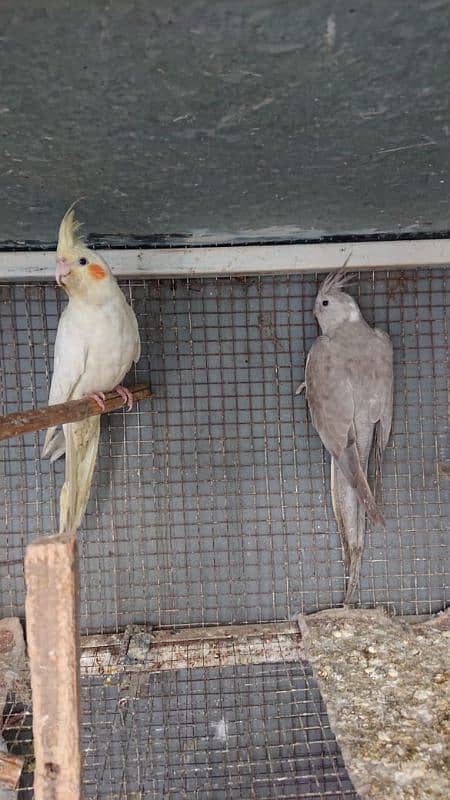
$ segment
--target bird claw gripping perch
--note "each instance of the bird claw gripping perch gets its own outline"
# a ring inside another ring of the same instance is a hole
[[[105,401],[106,395],[102,392],[98,392],[94,393],[87,394],[86,397],[95,401],[101,409],[103,411],[105,411]]]
[[[124,404],[127,404],[127,410],[131,412],[133,405],[133,397],[130,391],[125,387],[121,385],[115,386],[115,391],[121,396],[124,401]]]

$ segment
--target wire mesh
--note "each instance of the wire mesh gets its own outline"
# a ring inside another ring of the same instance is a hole
[[[33,800],[34,755],[33,751],[32,718],[30,708],[16,701],[12,692],[3,711],[3,716],[0,720],[1,733],[9,754],[22,756],[24,760],[23,767],[21,772],[17,794],[17,800]],[[8,792],[9,796],[0,788],[0,797],[14,798],[14,793]]]
[[[318,276],[281,276],[256,278],[126,282],[122,285],[138,316],[144,351],[134,376],[140,381],[150,378],[155,399],[130,413],[117,412],[103,420],[99,458],[87,514],[81,532],[81,632],[113,631],[134,623],[186,626],[283,620],[298,611],[309,612],[342,603],[344,583],[342,556],[329,498],[329,459],[309,421],[304,399],[293,396],[296,385],[302,380],[306,354],[318,332],[312,314]],[[194,668],[143,675],[129,685],[122,676],[83,679],[84,797],[110,800],[146,798],[310,798],[355,798],[309,667],[302,663],[283,663],[282,652],[279,663]],[[384,507],[386,530],[368,528],[359,596],[362,605],[382,605],[401,614],[433,612],[445,606],[448,569],[447,533],[449,516],[448,379],[449,372],[447,271],[426,270],[361,275],[356,292],[366,319],[390,332],[395,352],[395,400],[393,434],[384,459]],[[52,467],[40,459],[42,433],[10,440],[0,448],[0,615],[24,615],[23,560],[25,545],[37,535],[56,531],[63,462]],[[64,299],[54,285],[0,285],[0,412],[5,413],[46,403],[51,375],[53,342]],[[32,765],[30,718],[12,705],[4,713],[9,748],[28,755],[18,798],[29,800]]]
[[[118,679],[107,684],[101,679],[92,679],[83,687],[87,722],[84,728],[85,760],[84,797],[103,800],[152,800],[192,798],[218,800],[250,799],[273,800],[334,798],[357,799],[345,769],[340,752],[329,726],[320,694],[309,667],[301,662],[294,664],[271,664],[183,670],[147,675],[130,687],[122,688]]]
[[[342,603],[344,575],[340,545],[329,498],[329,460],[309,420],[304,398],[294,397],[294,389],[303,377],[306,354],[318,331],[312,313],[318,278],[307,276],[127,282],[122,286],[138,315],[144,351],[135,378],[151,381],[155,399],[130,413],[117,412],[102,421],[101,445],[90,503],[80,536],[81,560],[81,623],[83,632],[116,630],[130,623],[148,623],[158,626],[238,623],[282,620],[300,610],[307,612]],[[399,613],[427,613],[445,606],[448,569],[447,533],[449,512],[447,271],[426,270],[361,275],[355,292],[367,320],[389,331],[395,352],[395,400],[393,434],[384,459],[384,509],[387,530],[368,528],[362,568],[360,600],[363,605],[383,605]],[[64,466],[61,460],[53,467],[40,459],[42,433],[9,440],[0,450],[1,615],[24,615],[23,548],[35,535],[56,531],[58,498]],[[65,299],[53,285],[0,285],[0,401],[3,414],[47,402],[56,325]]]

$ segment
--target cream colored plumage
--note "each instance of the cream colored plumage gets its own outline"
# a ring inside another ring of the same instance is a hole
[[[136,318],[105,261],[87,247],[78,232],[80,226],[71,207],[64,216],[60,226],[57,251],[56,280],[68,293],[69,301],[60,318],[55,344],[54,367],[49,399],[51,405],[91,395],[101,406],[103,393],[116,388],[129,401],[129,394],[120,384],[133,362],[137,362],[140,356],[140,339]],[[83,421],[64,425],[62,432],[55,428],[48,429],[42,453],[53,461],[66,452],[65,482],[60,496],[60,532],[75,532],[82,520],[88,500],[97,454],[100,430],[100,415]]]

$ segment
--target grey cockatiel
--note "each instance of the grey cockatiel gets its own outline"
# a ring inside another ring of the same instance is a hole
[[[348,283],[349,278],[342,270],[327,277],[319,290],[315,303],[314,312],[322,333],[312,346],[306,362],[305,383],[298,387],[297,394],[305,387],[309,407],[313,423],[324,445],[331,455],[331,482],[332,504],[340,533],[348,582],[345,595],[345,603],[351,602],[358,583],[364,539],[366,512],[374,523],[385,524],[367,481],[367,464],[375,432],[375,453],[378,476],[381,463],[381,456],[390,435],[393,403],[393,349],[388,335],[380,330],[371,328],[363,318],[355,300],[341,289]]]
[[[71,207],[66,213],[60,225],[56,261],[56,281],[68,293],[69,303],[60,317],[55,344],[54,367],[49,400],[50,405],[90,395],[103,408],[105,393],[115,388],[131,408],[132,399],[128,390],[121,386],[121,382],[133,363],[140,358],[140,339],[136,318],[105,261],[87,247],[77,232],[80,226]],[[97,454],[100,429],[100,415],[82,421],[63,425],[63,432],[51,427],[47,432],[43,453],[53,461],[66,452],[65,480],[60,499],[60,532],[74,532],[79,526],[87,504]]]

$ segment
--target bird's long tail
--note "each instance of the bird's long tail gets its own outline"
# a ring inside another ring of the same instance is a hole
[[[360,571],[365,534],[365,508],[359,501],[357,491],[352,488],[334,458],[332,458],[331,469],[331,490],[333,510],[338,525],[343,553],[345,572],[347,578],[344,602],[348,606],[352,601],[359,582]]]
[[[332,457],[331,481],[333,509],[339,528],[343,550],[345,567],[348,578],[344,603],[351,604],[359,580],[361,563],[364,544],[366,521],[366,512],[374,523],[384,525],[384,518],[376,503],[367,480],[367,464],[370,441],[367,442],[367,450],[362,465],[356,443],[353,439],[337,459]]]
[[[81,523],[89,498],[93,474],[97,456],[100,431],[100,416],[93,416],[79,422],[70,423],[63,426],[66,443],[65,481],[61,491],[60,500],[60,532],[75,533]]]
[[[368,483],[366,473],[362,467],[355,441],[344,449],[337,460],[338,465],[350,485],[355,491],[360,501],[363,505],[368,515],[375,524],[385,525],[383,516],[375,501],[374,497]]]

